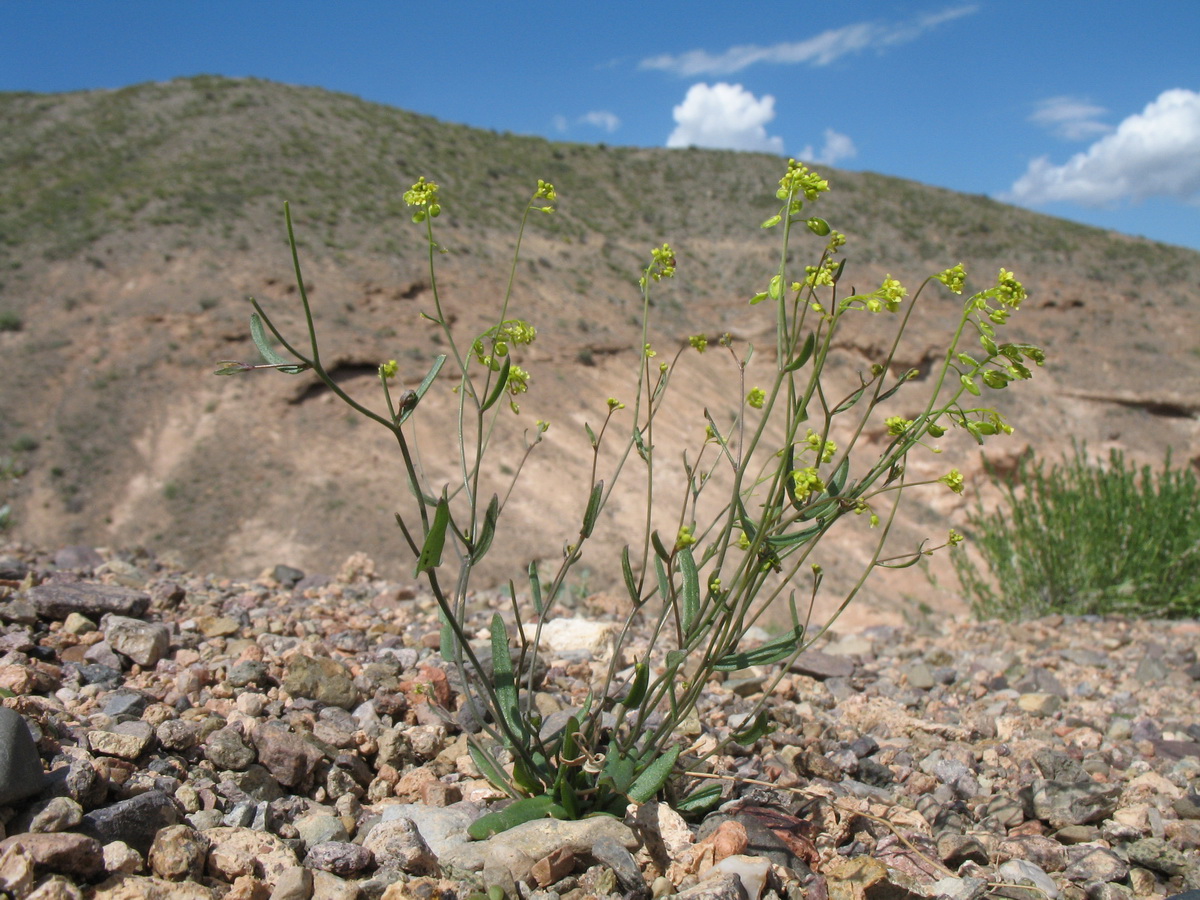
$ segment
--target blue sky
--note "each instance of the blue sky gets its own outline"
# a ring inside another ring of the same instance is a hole
[[[469,125],[564,140],[642,146],[708,146],[764,150],[845,168],[875,171],[1013,202],[1065,218],[1200,249],[1200,2],[1165,0],[1134,5],[1106,0],[842,0],[838,3],[609,0],[605,2],[472,2],[213,0],[0,0],[0,90],[62,91],[120,86],[202,73],[247,76],[318,86]]]

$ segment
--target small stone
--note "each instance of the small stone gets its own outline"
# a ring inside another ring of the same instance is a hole
[[[115,718],[122,716],[131,716],[140,717],[146,709],[149,702],[146,696],[137,691],[125,689],[121,689],[111,694],[107,699],[104,706],[104,714]]]
[[[723,873],[673,895],[678,900],[747,900],[747,893],[739,876],[733,873]]]
[[[313,900],[360,900],[361,894],[358,884],[346,881],[332,873],[321,870],[312,870],[313,884],[312,894]],[[386,895],[379,900],[387,900]]]
[[[141,854],[121,841],[113,841],[104,845],[103,850],[104,867],[108,874],[135,874],[143,870],[144,862]]]
[[[633,897],[645,897],[649,892],[643,873],[629,850],[610,836],[604,835],[596,840],[591,849],[591,856],[599,862],[611,869],[620,885],[622,892]]]
[[[68,797],[59,796],[38,804],[34,807],[34,813],[28,827],[29,831],[37,833],[48,833],[63,832],[75,827],[82,821],[83,811],[79,803]]]
[[[297,817],[292,824],[306,848],[311,848],[319,844],[329,842],[344,842],[349,840],[349,834],[340,817],[326,813],[315,813]]]
[[[205,638],[226,637],[237,634],[241,629],[241,624],[236,619],[226,616],[198,616],[194,621],[197,628]]]
[[[96,631],[97,627],[96,623],[84,615],[78,612],[71,612],[65,619],[63,623],[63,630],[70,634],[81,635]]]
[[[205,757],[220,769],[242,771],[256,761],[256,751],[245,743],[241,734],[236,728],[229,726],[212,731],[205,740],[204,747]]]
[[[88,747],[92,752],[127,760],[136,760],[153,744],[155,737],[154,729],[146,722],[138,720],[116,724],[110,731],[94,730],[87,733]]]
[[[905,668],[904,670],[909,686],[917,690],[926,691],[932,689],[937,682],[933,669],[925,663],[916,663]]]
[[[263,686],[269,682],[268,669],[264,663],[254,660],[245,660],[234,665],[227,670],[226,680],[231,686],[242,687],[252,684]]]
[[[40,834],[26,833],[9,837],[0,843],[0,858],[10,847],[20,846],[40,869],[69,874],[91,879],[104,872],[104,863],[101,843],[85,835],[74,833]]]
[[[79,887],[61,875],[51,875],[40,883],[37,888],[26,896],[23,900],[83,900],[83,894]]]
[[[1063,877],[1074,882],[1089,884],[1121,881],[1128,875],[1129,865],[1109,849],[1101,847],[1092,847],[1087,849],[1070,863],[1063,872]]]
[[[281,872],[276,879],[275,886],[271,892],[269,900],[309,900],[313,895],[313,872],[308,868],[301,866],[295,866]]]
[[[1057,712],[1062,706],[1062,697],[1057,694],[1042,692],[1020,694],[1017,700],[1017,705],[1023,711],[1034,717],[1048,717]]]
[[[319,702],[349,710],[355,707],[361,699],[350,675],[340,663],[325,657],[312,658],[298,654],[291,658],[282,685],[283,689],[293,696],[308,698]]]
[[[439,862],[411,819],[401,817],[378,823],[367,834],[363,841],[363,846],[372,852],[379,867],[394,867],[411,874],[423,875],[436,873]]]
[[[80,582],[75,583],[54,581],[33,587],[25,594],[43,618],[60,620],[75,612],[96,620],[108,613],[124,616],[141,616],[149,606],[150,596],[144,592],[118,586]]]
[[[818,650],[809,650],[803,652],[795,659],[789,668],[791,672],[808,676],[820,680],[836,677],[850,677],[855,672],[855,666],[852,660],[846,655],[836,655]]]
[[[1130,863],[1170,876],[1181,874],[1189,869],[1189,858],[1185,854],[1173,847],[1161,838],[1149,837],[1135,841],[1127,846],[1126,850]]]
[[[996,869],[996,878],[1009,883],[1019,885],[1028,884],[1041,891],[1049,900],[1055,900],[1059,895],[1059,890],[1053,879],[1043,870],[1033,863],[1026,860],[1013,859],[1006,862]]]
[[[148,855],[148,861],[151,869],[156,876],[172,881],[197,880],[203,874],[208,848],[208,841],[191,827],[182,824],[163,827],[155,836]]]
[[[1067,783],[1035,778],[1031,786],[1022,789],[1021,795],[1026,805],[1027,812],[1057,828],[1072,825],[1087,824],[1107,818],[1116,808],[1121,790],[1119,786],[1112,787],[1092,782]]]
[[[735,855],[720,861],[713,866],[705,876],[705,881],[728,874],[733,874],[737,876],[749,900],[759,900],[765,887],[767,878],[771,870],[770,860],[760,857]]]
[[[260,877],[268,883],[273,883],[284,870],[300,865],[296,855],[283,840],[267,832],[245,828],[220,826],[206,830],[203,835],[211,842],[207,865],[208,873],[229,882],[240,876],[249,875]]]
[[[104,621],[104,629],[105,639],[112,648],[145,668],[152,667],[168,653],[170,642],[170,633],[164,625],[121,615],[109,615]]]
[[[260,763],[279,783],[288,787],[297,787],[307,782],[324,756],[315,746],[301,737],[279,727],[263,725],[253,729],[252,738]]]
[[[104,843],[119,839],[142,853],[148,852],[159,829],[178,823],[178,813],[171,798],[160,790],[151,790],[133,797],[90,812],[84,816],[80,826],[82,832]]]
[[[18,713],[6,707],[0,707],[0,806],[6,806],[38,793],[43,789],[45,778],[36,743],[24,718]]]
[[[352,843],[341,841],[328,841],[312,846],[302,863],[307,867],[324,871],[343,877],[350,877],[356,875],[372,866],[374,862],[373,854],[368,848]]]

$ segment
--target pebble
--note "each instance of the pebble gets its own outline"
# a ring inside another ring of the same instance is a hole
[[[37,746],[23,717],[15,711],[6,707],[0,707],[0,806],[7,806],[15,802],[37,794],[43,789],[44,776]]]

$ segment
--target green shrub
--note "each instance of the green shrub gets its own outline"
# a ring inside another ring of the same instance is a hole
[[[732,337],[653,333],[651,296],[679,265],[669,245],[654,247],[641,273],[639,330],[628,337],[634,368],[625,400],[596,398],[593,422],[566,436],[591,447],[588,499],[573,522],[564,522],[561,560],[553,574],[510,560],[528,590],[525,604],[510,580],[515,630],[497,613],[490,626],[491,666],[464,630],[475,597],[470,576],[504,530],[522,526],[505,518],[506,502],[550,426],[542,420],[524,429],[524,450],[485,465],[503,409],[517,414],[537,376],[522,368],[537,329],[510,312],[522,238],[529,216],[553,213],[557,192],[541,180],[523,213],[507,283],[491,326],[480,335],[458,335],[443,305],[435,265],[440,254],[433,223],[443,211],[436,184],[420,179],[405,196],[427,247],[431,306],[420,314],[441,332],[443,348],[416,389],[392,392],[399,367],[394,359],[378,366],[381,403],[375,410],[350,397],[325,368],[287,206],[285,216],[306,332],[302,342],[289,340],[256,300],[250,330],[264,363],[224,361],[218,375],[270,368],[293,376],[310,371],[357,413],[391,432],[400,453],[412,502],[395,516],[403,542],[441,612],[441,654],[486,722],[468,746],[479,771],[517,802],[471,827],[477,838],[536,817],[616,813],[668,789],[680,810],[697,810],[720,799],[719,785],[672,783],[683,747],[679,733],[714,674],[790,662],[830,626],[808,628],[824,575],[814,551],[839,521],[857,530],[873,552],[837,609],[845,610],[874,568],[907,566],[961,538],[951,530],[945,543],[885,558],[883,548],[904,491],[920,485],[962,491],[961,473],[911,481],[908,453],[925,450],[950,428],[963,428],[979,442],[1012,430],[997,411],[974,398],[1032,376],[1025,361],[1041,365],[1043,352],[1030,344],[996,343],[996,333],[1026,295],[1020,283],[1004,268],[992,285],[967,298],[946,325],[946,354],[926,379],[896,362],[903,332],[926,288],[962,293],[966,276],[960,264],[926,279],[912,295],[891,275],[867,294],[841,290],[843,235],[803,209],[829,188],[826,181],[793,160],[775,190],[778,213],[760,224],[779,234],[779,256],[740,315],[774,324],[774,357],[760,387],[748,379],[753,346],[740,347]],[[548,734],[537,711],[533,678],[541,628],[559,611],[574,569],[619,484],[631,482],[621,499],[638,505],[644,526],[608,565],[628,591],[629,610],[604,680],[557,731]],[[669,492],[655,476],[669,462],[655,443],[682,353],[706,353],[726,376],[734,420],[696,414],[694,446],[684,453],[682,478]],[[452,484],[430,484],[420,467],[411,417],[433,414],[421,402],[434,389],[453,396],[455,445],[432,450],[458,464]],[[851,322],[894,316],[895,337],[848,386],[827,375],[826,364]],[[737,729],[722,735],[693,769],[731,742],[751,745],[771,729],[766,700],[785,667]],[[746,636],[772,605],[789,610],[792,626],[762,645],[749,644]],[[811,266],[791,267],[789,245],[797,233],[823,240]],[[628,636],[638,624],[649,630],[650,646],[627,669]],[[735,221],[754,215],[750,201],[740,200],[727,210]],[[910,418],[884,412],[900,391]],[[879,445],[860,447],[862,435],[882,435]]]
[[[986,515],[981,507],[969,518],[971,545],[980,555],[989,573],[984,576],[964,550],[951,553],[962,589],[977,617],[1015,620],[1049,614],[1125,614],[1170,617],[1200,616],[1200,492],[1194,472],[1171,469],[1169,454],[1161,472],[1126,466],[1122,453],[1112,451],[1107,467],[1089,464],[1084,449],[1077,446],[1073,459],[1046,469],[1043,463],[1022,465],[1010,479],[992,478],[1004,491],[1005,507]]]
[[[13,332],[20,331],[23,327],[23,320],[20,314],[12,310],[4,310],[0,312],[0,332],[8,331]]]

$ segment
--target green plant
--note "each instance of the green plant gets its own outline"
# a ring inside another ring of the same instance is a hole
[[[23,319],[20,314],[12,310],[0,311],[0,332],[13,332],[20,331],[23,327]]]
[[[1011,478],[991,477],[1003,489],[1006,508],[987,514],[980,505],[969,520],[973,543],[989,573],[984,575],[965,551],[951,554],[962,589],[977,616],[1018,619],[1050,614],[1125,614],[1189,617],[1200,615],[1200,487],[1193,471],[1171,469],[1169,455],[1157,476],[1149,467],[1127,467],[1122,453],[1112,450],[1107,466],[1089,464],[1084,447],[1076,447],[1073,460],[1051,466],[1022,464]]]
[[[728,333],[714,340],[738,411],[732,422],[697,413],[697,445],[683,456],[684,480],[665,496],[654,478],[663,464],[656,431],[682,353],[708,351],[708,337],[693,334],[674,355],[659,357],[651,330],[651,291],[675,273],[677,260],[669,245],[654,248],[639,280],[642,302],[634,350],[638,365],[627,403],[613,397],[598,405],[599,427],[583,427],[592,452],[587,503],[562,546],[562,561],[552,576],[528,566],[529,606],[521,607],[514,581],[509,582],[516,632],[497,613],[490,624],[491,668],[484,666],[465,631],[472,574],[504,527],[507,501],[549,426],[542,420],[526,430],[524,452],[498,466],[513,473],[497,488],[485,461],[505,403],[515,412],[531,381],[516,356],[537,337],[533,325],[509,314],[522,237],[530,215],[553,213],[555,188],[542,180],[522,216],[507,286],[491,327],[465,342],[452,328],[438,287],[434,222],[441,212],[437,185],[421,179],[404,195],[427,241],[431,309],[421,314],[441,330],[448,353],[436,357],[419,387],[394,396],[395,360],[378,366],[383,410],[371,409],[347,394],[325,368],[300,265],[289,207],[284,214],[308,340],[303,346],[286,338],[256,300],[250,330],[265,363],[222,362],[218,375],[272,368],[292,375],[310,370],[357,413],[389,430],[397,442],[413,503],[395,521],[437,603],[442,621],[441,653],[472,702],[491,717],[469,746],[480,772],[517,801],[472,826],[477,837],[541,816],[622,812],[629,801],[645,802],[667,786],[683,751],[676,734],[713,674],[787,662],[820,637],[807,622],[824,576],[814,554],[824,536],[841,520],[860,525],[874,552],[837,611],[844,610],[874,568],[909,566],[938,547],[884,558],[883,547],[904,491],[922,483],[962,491],[962,475],[953,468],[940,478],[909,480],[907,454],[959,426],[979,441],[1012,429],[992,407],[968,405],[985,391],[1031,377],[1025,361],[1042,364],[1042,352],[1033,345],[995,342],[996,331],[1026,295],[1018,280],[1002,268],[994,285],[969,297],[950,326],[947,350],[912,418],[880,412],[892,395],[912,393],[920,374],[895,363],[901,338],[921,294],[935,281],[961,295],[966,277],[960,264],[926,280],[913,296],[890,275],[871,293],[841,292],[844,236],[802,210],[829,188],[824,179],[792,160],[777,189],[778,212],[761,225],[780,230],[779,264],[745,315],[761,314],[775,323],[774,360],[762,387],[747,383],[752,346],[740,353]],[[619,482],[637,470],[644,511],[642,532],[611,563],[628,592],[631,607],[603,682],[559,729],[549,734],[533,703],[539,638]],[[457,446],[449,449],[458,466],[454,484],[435,489],[422,475],[408,423],[431,390],[448,383],[455,397]],[[826,371],[836,334],[858,316],[896,315],[895,339],[849,389],[836,387]],[[785,604],[792,624],[763,645],[747,646],[746,636],[770,606]],[[795,230],[825,239],[815,264],[792,273],[788,246]],[[750,744],[771,729],[765,706],[767,693],[732,741]],[[645,621],[651,645],[631,669],[620,668],[631,629]],[[710,785],[694,790],[675,784],[671,790],[680,809],[700,809],[720,794]],[[983,349],[972,356],[962,346],[969,336]],[[809,594],[808,612],[802,615],[796,590]]]

